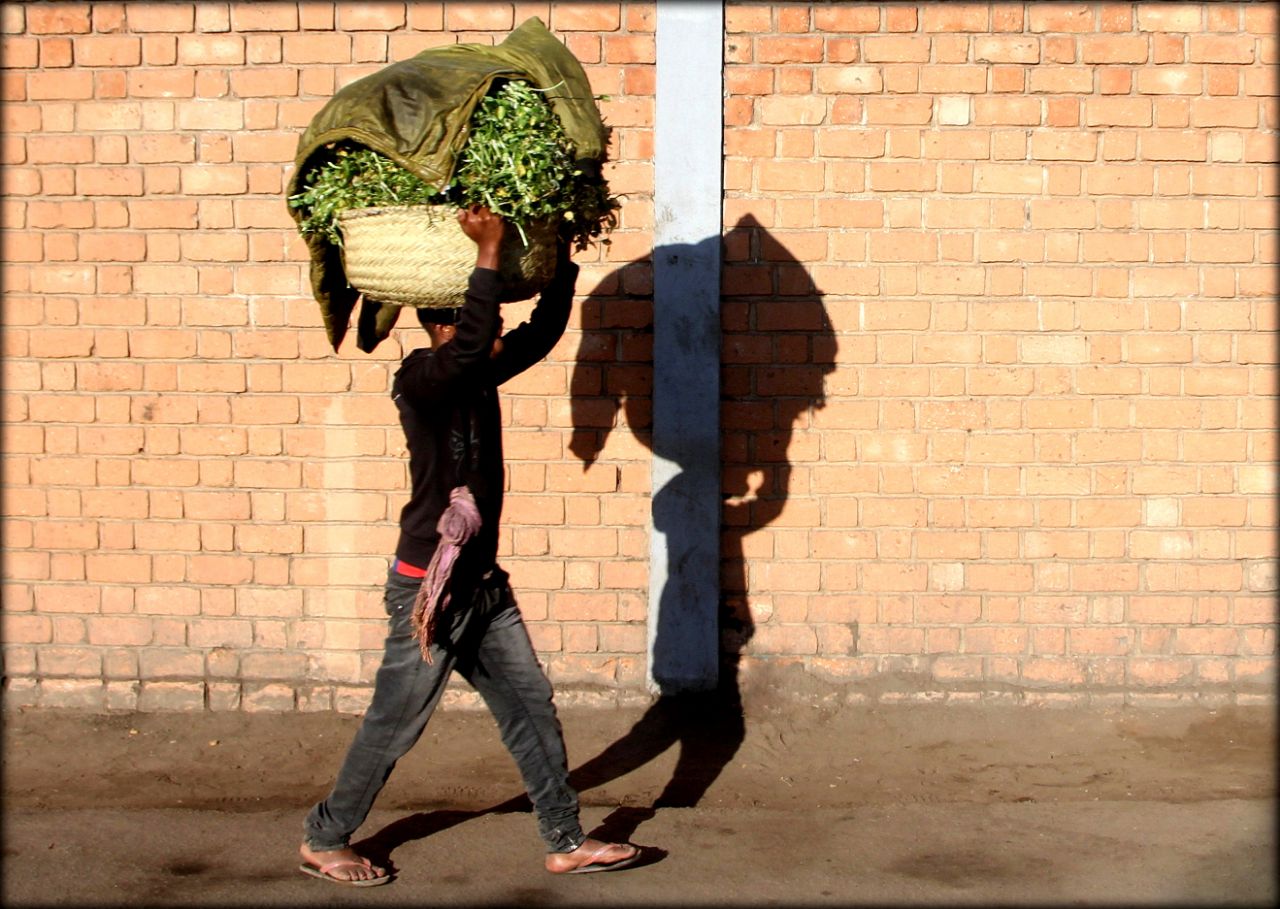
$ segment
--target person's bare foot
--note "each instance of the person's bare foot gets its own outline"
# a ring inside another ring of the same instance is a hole
[[[364,887],[387,883],[391,879],[386,870],[373,864],[349,847],[337,850],[313,851],[305,843],[299,848],[303,863],[299,869],[308,875],[339,884]]]
[[[588,838],[576,850],[566,853],[549,853],[546,859],[546,869],[552,873],[587,873],[591,872],[617,870],[631,865],[639,858],[640,852],[634,845],[608,843]]]

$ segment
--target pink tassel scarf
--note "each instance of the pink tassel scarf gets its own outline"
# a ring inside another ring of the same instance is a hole
[[[413,606],[412,625],[424,659],[429,663],[433,662],[430,652],[440,615],[448,605],[451,597],[448,589],[452,571],[464,544],[476,535],[481,526],[481,517],[472,494],[466,486],[458,486],[450,492],[450,503],[441,516],[437,526],[441,539],[427,569]]]

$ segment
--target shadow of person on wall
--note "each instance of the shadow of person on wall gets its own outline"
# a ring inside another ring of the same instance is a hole
[[[750,215],[724,234],[697,245],[721,243],[720,378],[721,427],[709,464],[695,446],[675,451],[656,450],[653,441],[653,279],[651,258],[633,261],[609,274],[581,303],[582,334],[571,381],[572,451],[587,469],[606,452],[611,434],[625,431],[656,456],[675,460],[676,473],[651,501],[654,530],[679,541],[667,551],[676,560],[693,544],[710,547],[719,567],[719,602],[696,601],[678,583],[667,583],[659,593],[659,622],[652,634],[650,675],[658,691],[653,703],[624,735],[570,772],[570,783],[581,793],[616,780],[679,747],[673,774],[655,798],[633,795],[612,811],[589,835],[609,841],[628,841],[661,807],[696,807],[742,745],[747,732],[739,667],[744,649],[756,632],[749,601],[751,577],[744,541],[782,519],[794,481],[789,454],[794,434],[810,428],[811,413],[825,405],[824,380],[835,367],[836,344],[820,294],[803,265]],[[395,847],[486,814],[533,810],[523,793],[486,809],[439,809],[399,819],[356,845],[362,853],[385,865]],[[686,480],[708,470],[714,471],[721,496],[720,525],[712,541],[679,540]],[[692,689],[678,683],[687,646],[680,638],[690,627],[704,632],[708,622],[719,647],[716,677],[709,686]],[[779,554],[771,539],[752,546],[762,564]],[[680,248],[661,247],[653,255],[680,255]],[[646,847],[647,860],[658,861],[664,852]],[[673,564],[664,576],[677,579],[681,567]]]
[[[755,629],[748,598],[750,580],[743,540],[773,523],[783,514],[793,482],[788,454],[794,431],[808,429],[810,412],[825,405],[824,376],[835,367],[836,344],[818,291],[802,264],[756,220],[748,215],[723,236],[703,242],[721,242],[720,413],[719,464],[702,464],[696,446],[655,446],[651,422],[652,359],[635,363],[626,343],[653,323],[637,324],[644,301],[627,298],[628,282],[644,291],[645,280],[621,270],[616,290],[606,281],[584,303],[582,340],[571,385],[574,435],[570,448],[588,467],[598,456],[619,420],[658,457],[679,458],[677,473],[652,499],[653,529],[671,538],[682,533],[684,477],[709,467],[716,471],[722,501],[718,539],[719,603],[690,602],[691,592],[675,580],[690,546],[683,540],[667,548],[670,559],[651,648],[651,674],[658,696],[637,723],[621,738],[571,772],[571,784],[581,792],[619,778],[679,746],[672,777],[651,804],[615,808],[592,835],[603,839],[626,841],[662,807],[695,807],[737,752],[746,736],[739,663]],[[683,690],[665,679],[679,676],[688,628],[710,621],[719,644],[718,680],[710,690]],[[655,257],[670,255],[672,248],[658,248]]]

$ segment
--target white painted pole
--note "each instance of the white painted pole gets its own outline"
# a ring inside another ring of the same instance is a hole
[[[650,688],[663,694],[715,688],[719,674],[720,438],[719,407],[723,112],[723,8],[720,0],[659,0],[657,7],[657,65],[655,135],[654,340],[652,511],[648,636]]]

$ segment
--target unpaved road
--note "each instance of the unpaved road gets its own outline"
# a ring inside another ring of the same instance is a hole
[[[94,714],[19,709],[5,713],[3,906],[511,905],[515,906],[746,905],[1271,905],[1276,899],[1275,714],[1271,708],[1100,709],[929,705],[758,710],[742,726],[701,707],[687,711],[657,709],[561,709],[586,827],[647,847],[644,866],[615,874],[555,878],[540,870],[540,843],[514,768],[485,712],[440,711],[419,745],[399,766],[360,836],[365,850],[398,870],[391,886],[359,891],[308,879],[295,870],[302,814],[326,791],[358,720],[334,714]]]

